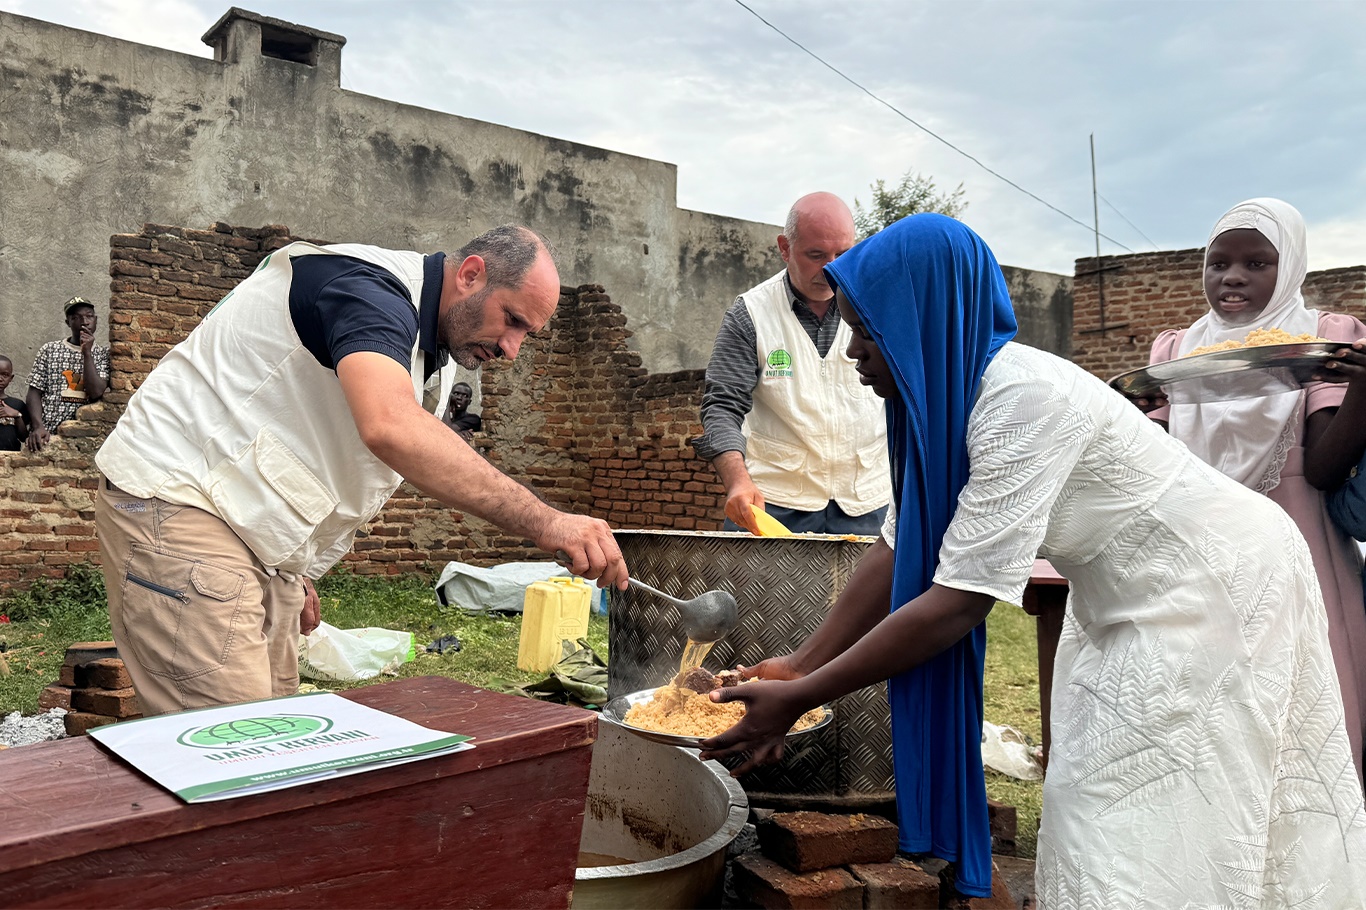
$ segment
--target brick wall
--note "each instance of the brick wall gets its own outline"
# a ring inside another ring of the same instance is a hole
[[[1073,284],[1074,301],[1072,359],[1080,366],[1106,380],[1123,371],[1146,366],[1153,338],[1165,329],[1187,327],[1208,310],[1202,285],[1203,248],[1187,250],[1101,257],[1099,279],[1104,288],[1105,332],[1100,332],[1100,300],[1096,258],[1077,259]],[[1366,265],[1308,273],[1304,287],[1306,303],[1309,308],[1351,314],[1366,321]]]
[[[474,445],[500,469],[532,487],[555,506],[604,518],[615,526],[637,528],[718,529],[722,521],[723,491],[709,465],[696,459],[686,439],[700,433],[701,370],[650,376],[627,346],[626,317],[599,285],[563,289],[559,308],[545,332],[527,339],[517,360],[487,367],[482,382],[483,429]],[[103,401],[84,407],[40,454],[13,453],[0,458],[0,591],[63,574],[71,563],[99,562],[93,530],[94,455],[131,395],[158,360],[270,251],[296,239],[282,225],[249,230],[220,223],[205,231],[150,224],[139,234],[111,237],[110,334],[112,377]],[[437,570],[450,559],[485,564],[512,559],[545,558],[532,544],[477,519],[445,508],[405,483],[357,540],[345,563],[358,574],[391,574],[414,570]]]

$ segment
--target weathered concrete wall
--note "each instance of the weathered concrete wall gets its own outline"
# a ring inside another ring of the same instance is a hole
[[[1015,340],[1066,358],[1071,358],[1073,306],[1072,278],[1068,276],[1006,266],[1001,266],[1020,328]]]
[[[722,314],[737,294],[783,268],[774,243],[781,227],[676,208],[676,166],[349,92],[338,85],[343,37],[244,12],[225,17],[208,35],[216,60],[194,57],[0,12],[0,351],[14,357],[20,395],[38,346],[65,333],[60,304],[75,293],[93,301],[108,331],[108,238],[154,223],[190,225],[285,223],[304,236],[419,250],[454,249],[478,232],[506,221],[522,221],[544,232],[560,250],[562,283],[607,285],[636,330],[630,344],[652,373],[705,367]],[[1068,278],[1009,270],[1025,341],[1066,355],[1070,329],[1058,289]],[[262,55],[262,33],[313,43],[311,64]]]
[[[671,316],[681,338],[688,338],[693,346],[701,342],[701,357],[682,358],[682,346],[678,351],[680,368],[700,369],[705,367],[723,315],[738,295],[784,268],[775,240],[783,228],[680,209],[678,214],[679,242],[675,252],[680,276],[680,297],[673,305]],[[624,306],[640,335],[652,331],[649,323]],[[614,292],[613,301],[622,302],[622,295]]]
[[[0,12],[0,339],[25,372],[39,344],[63,333],[60,304],[73,293],[92,299],[107,324],[109,237],[144,224],[287,223],[302,235],[420,250],[453,249],[481,230],[515,219],[537,227],[559,247],[564,284],[598,282],[618,290],[617,297],[640,330],[634,343],[651,370],[703,366],[726,297],[777,270],[776,227],[676,209],[676,166],[344,91],[338,86],[341,37],[314,32],[320,52],[315,66],[261,55],[261,21],[239,17],[225,28],[219,61],[197,58]],[[709,262],[747,264],[722,278],[706,273]],[[707,319],[699,306],[717,311]]]

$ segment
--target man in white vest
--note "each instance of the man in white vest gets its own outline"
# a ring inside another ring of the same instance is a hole
[[[357,244],[319,246],[299,241],[272,253],[159,362],[132,398],[95,460],[103,477],[95,510],[113,634],[146,715],[290,694],[298,689],[297,641],[318,623],[318,600],[311,583],[349,551],[355,532],[378,513],[403,479],[452,508],[478,516],[565,558],[576,573],[624,588],[628,572],[608,525],[601,520],[559,512],[494,468],[441,421],[459,364],[470,370],[498,357],[514,358],[527,334],[544,328],[558,304],[560,278],[543,237],[511,224],[477,237],[452,256],[393,251]]]
[[[765,510],[795,532],[879,535],[891,493],[883,402],[859,381],[854,362],[846,353],[851,331],[842,322],[822,268],[855,244],[854,217],[842,200],[826,192],[805,195],[792,206],[777,244],[786,269],[739,296],[724,316],[708,367],[701,416],[704,432],[693,444],[700,457],[711,460],[726,489],[725,530],[748,529],[757,533],[751,509]]]

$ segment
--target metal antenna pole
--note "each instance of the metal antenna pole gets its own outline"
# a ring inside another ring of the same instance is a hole
[[[1100,330],[1103,335],[1106,327],[1103,273],[1101,265],[1099,239],[1098,200],[1094,138],[1094,132],[1090,136],[1091,171],[1093,187],[1093,210],[1095,241],[1095,255],[1100,322]]]
[[[1106,319],[1104,283],[1103,276],[1104,272],[1121,270],[1124,266],[1118,262],[1107,266],[1102,265],[1100,253],[1100,239],[1098,209],[1098,193],[1096,173],[1094,134],[1090,134],[1090,140],[1092,181],[1093,185],[1093,209],[1095,240],[1095,267],[1091,270],[1079,270],[1074,273],[1074,278],[1079,279],[1094,273],[1097,279],[1097,288],[1099,307],[1099,327],[1078,330],[1076,334],[1081,335],[1100,334],[1104,336],[1108,329],[1117,329],[1127,327],[1129,323],[1108,324]],[[1131,345],[1135,339],[1131,336],[1129,340]]]

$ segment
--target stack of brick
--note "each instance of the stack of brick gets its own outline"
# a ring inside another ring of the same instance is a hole
[[[58,681],[48,686],[40,693],[38,701],[40,709],[62,708],[68,711],[64,719],[67,736],[80,735],[95,727],[142,716],[128,673],[112,641],[75,643],[67,649]]]
[[[1018,815],[1016,807],[988,798],[988,812],[993,854],[999,856],[1015,856],[1017,847],[1016,842]]]
[[[951,871],[942,861],[919,863],[897,855],[897,825],[879,816],[863,814],[850,815],[802,811],[775,813],[758,821],[759,851],[737,857],[733,867],[733,885],[739,900],[760,908],[824,908],[858,910],[877,908],[1016,908],[1000,876],[994,876],[995,889],[991,898],[965,900],[957,896],[952,888]]]

